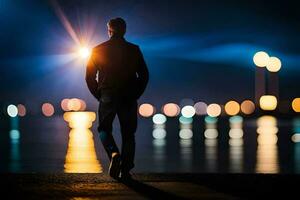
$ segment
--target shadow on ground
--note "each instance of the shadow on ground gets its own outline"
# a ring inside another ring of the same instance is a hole
[[[298,185],[300,178],[298,175],[278,175],[256,174],[139,174],[134,176],[134,180],[129,182],[123,183],[118,182],[103,174],[61,174],[1,174],[0,181],[0,188],[2,196],[7,195],[12,199],[18,198],[25,199],[72,199],[76,200],[113,199],[249,199],[281,197],[285,197],[293,195],[298,195]]]

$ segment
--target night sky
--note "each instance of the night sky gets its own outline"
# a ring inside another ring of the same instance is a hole
[[[106,31],[106,22],[112,17],[123,17],[127,22],[127,29],[126,39],[139,45],[143,52],[150,71],[150,81],[146,92],[139,102],[149,102],[158,106],[171,101],[180,103],[181,99],[190,98],[195,101],[202,100],[208,102],[224,103],[229,100],[234,99],[238,101],[254,97],[254,81],[255,67],[251,59],[256,52],[262,50],[280,58],[282,62],[282,68],[279,74],[281,99],[289,99],[300,95],[299,81],[300,71],[298,64],[300,60],[300,28],[299,24],[300,16],[297,5],[291,1],[261,1],[256,0],[248,1],[225,1],[215,0],[193,1],[147,1],[129,0],[111,1],[105,0],[91,1],[73,0],[52,2],[40,0],[0,0],[0,22],[1,26],[0,37],[1,52],[0,57],[1,62],[0,71],[0,103],[23,103],[31,105],[47,102],[58,104],[62,98],[78,97],[86,100],[91,107],[97,103],[89,93],[84,80],[85,65],[79,58],[70,58],[76,44],[61,22],[57,14],[57,4],[61,8],[79,38],[89,38],[91,47],[108,39]]]

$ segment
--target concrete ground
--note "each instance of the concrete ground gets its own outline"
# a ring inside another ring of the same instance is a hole
[[[59,199],[82,200],[107,199],[250,199],[282,197],[287,197],[291,195],[298,195],[298,191],[300,178],[298,175],[278,175],[256,174],[138,174],[134,175],[135,181],[128,183],[120,183],[103,174],[65,174],[61,173],[53,174],[33,174],[0,174],[0,188],[2,196],[6,194],[12,199]]]

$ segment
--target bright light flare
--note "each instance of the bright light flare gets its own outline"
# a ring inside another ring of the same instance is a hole
[[[91,50],[89,48],[85,47],[80,47],[78,51],[79,56],[83,59],[85,59],[89,58],[91,54]]]

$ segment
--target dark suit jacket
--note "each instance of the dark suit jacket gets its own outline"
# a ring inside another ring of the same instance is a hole
[[[140,49],[137,45],[128,42],[122,37],[112,37],[111,39],[93,48],[92,54],[88,62],[86,70],[86,82],[91,93],[99,100],[102,92],[110,93],[113,95],[137,99],[143,94],[149,79],[149,73],[147,67]]]

